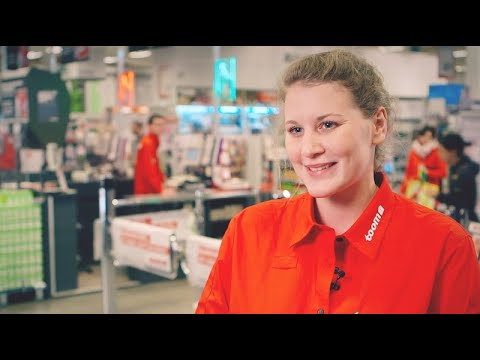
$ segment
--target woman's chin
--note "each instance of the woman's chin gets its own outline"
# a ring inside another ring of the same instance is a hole
[[[334,194],[334,190],[333,192],[332,189],[330,189],[316,185],[310,186],[306,185],[307,190],[312,197],[317,198],[323,198],[331,196]]]

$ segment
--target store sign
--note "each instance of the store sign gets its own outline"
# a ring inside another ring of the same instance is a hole
[[[84,61],[89,59],[90,51],[90,47],[88,46],[63,46],[62,49],[63,49],[59,60],[60,63],[64,64],[77,61]]]
[[[58,122],[60,118],[59,114],[58,97],[58,91],[55,89],[51,89],[47,90],[39,90],[37,93],[37,120],[39,123],[54,122]]]
[[[226,100],[235,101],[236,99],[237,68],[236,58],[224,58],[216,60],[214,66],[214,93],[217,98],[221,100]]]
[[[117,102],[119,106],[124,107],[133,107],[135,104],[135,77],[133,71],[125,71],[119,75],[118,84]]]
[[[130,220],[117,218],[112,221],[112,229],[113,247],[115,258],[120,264],[132,267],[159,275],[173,274],[174,270],[171,254],[171,249],[170,245],[171,241],[172,231],[151,225],[139,223]]]
[[[174,239],[184,243],[191,234],[189,220],[192,215],[191,211],[184,209],[178,210],[164,211],[117,217],[112,220],[111,231],[113,253],[116,260],[123,265],[129,266],[161,276],[172,279],[177,277],[179,259],[173,245]]]

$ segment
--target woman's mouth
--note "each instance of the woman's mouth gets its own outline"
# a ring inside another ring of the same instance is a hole
[[[331,163],[326,163],[311,165],[304,165],[308,172],[315,173],[319,173],[324,171],[330,168],[336,164],[336,162],[329,162]]]

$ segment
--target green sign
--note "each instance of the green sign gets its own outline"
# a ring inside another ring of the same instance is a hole
[[[85,81],[83,80],[73,79],[75,80],[71,80],[70,101],[71,99],[71,112],[80,113],[85,112]]]
[[[236,58],[222,58],[216,60],[214,66],[214,93],[217,98],[221,100],[225,100],[236,101],[236,71],[237,73],[236,64]]]

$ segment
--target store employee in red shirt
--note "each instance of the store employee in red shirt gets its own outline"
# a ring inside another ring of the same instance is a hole
[[[163,115],[153,114],[148,120],[148,132],[142,139],[138,147],[135,169],[134,188],[134,194],[149,194],[162,193],[163,189],[163,184],[165,177],[162,171],[161,171],[157,153],[160,142],[159,138],[165,127],[167,119]]]
[[[393,124],[391,102],[380,75],[375,68],[362,58],[342,50],[327,52],[308,56],[290,65],[284,74],[280,97],[284,104],[285,143],[290,162],[309,192],[292,198],[269,201],[247,208],[232,219],[222,241],[219,253],[198,303],[196,313],[339,313],[354,314],[377,313],[480,313],[480,270],[471,236],[455,221],[440,213],[422,206],[392,191],[385,176],[380,171]]]

